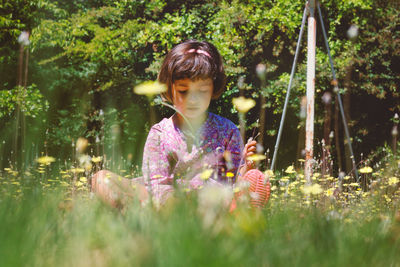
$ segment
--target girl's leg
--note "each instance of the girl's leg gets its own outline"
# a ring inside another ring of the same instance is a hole
[[[251,169],[245,173],[241,180],[249,182],[249,188],[245,191],[241,191],[236,193],[231,205],[230,210],[231,212],[236,209],[237,203],[238,198],[245,193],[248,193],[250,196],[250,202],[251,206],[257,208],[261,208],[265,206],[269,200],[271,187],[270,182],[265,180],[265,177],[263,173],[257,169]]]
[[[146,189],[143,184],[140,184],[138,178],[130,179],[124,178],[116,174],[106,170],[101,170],[93,175],[92,180],[91,186],[91,190],[97,195],[104,201],[112,206],[117,208],[121,208],[125,206],[133,201],[138,200],[142,202],[147,200],[148,194]]]

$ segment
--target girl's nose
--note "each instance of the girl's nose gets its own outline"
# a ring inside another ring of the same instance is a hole
[[[196,102],[198,98],[198,96],[196,92],[191,92],[190,94],[189,92],[188,98],[189,102]]]

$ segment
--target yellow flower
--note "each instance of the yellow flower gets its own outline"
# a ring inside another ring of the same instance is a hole
[[[212,173],[213,173],[213,169],[207,169],[203,171],[200,176],[201,179],[205,180],[209,179]]]
[[[312,178],[314,179],[318,179],[316,178],[320,177],[321,174],[319,173],[314,173]]]
[[[275,179],[274,176],[275,178],[273,171],[271,170],[267,170],[264,172],[265,176],[264,182],[266,185],[266,182],[270,180],[274,180]]]
[[[333,188],[328,188],[325,192],[325,194],[329,197],[333,195],[335,189]]]
[[[400,180],[396,177],[390,177],[388,181],[389,185],[396,185],[399,181]]]
[[[235,107],[239,112],[244,113],[248,112],[249,110],[255,106],[256,102],[252,99],[248,98],[250,99],[244,98],[243,96],[239,96],[241,97],[233,98],[232,102]]]
[[[359,170],[359,172],[365,174],[374,172],[373,171],[373,169],[371,167],[367,166],[364,167]]]
[[[87,139],[82,137],[79,137],[76,143],[76,151],[79,153],[83,153],[86,149],[88,145],[89,144]]]
[[[294,169],[293,165],[289,166],[285,171],[285,173],[292,174],[292,173],[296,173],[296,171]]]
[[[247,160],[255,161],[259,161],[264,160],[267,158],[265,157],[267,156],[258,154],[254,154],[252,155],[248,157],[247,156]]]
[[[286,183],[288,180],[289,182],[289,177],[287,176],[283,176],[285,177],[282,177],[279,181]]]
[[[322,187],[318,184],[314,184],[310,186],[304,186],[302,189],[303,193],[306,194],[310,194],[317,195],[323,192],[323,191]]]
[[[226,175],[228,178],[231,178],[235,175],[231,172],[227,172]]]
[[[70,169],[70,173],[71,172],[75,174],[83,173],[85,170],[82,168],[74,168]]]
[[[235,187],[233,190],[234,193],[237,193],[241,191],[241,189],[239,187]]]
[[[156,81],[148,81],[134,87],[134,93],[141,95],[145,95],[149,97],[162,93],[166,91],[166,86]]]
[[[50,165],[50,163],[55,162],[55,158],[48,156],[43,156],[35,160],[40,164],[46,165]]]
[[[80,180],[82,183],[86,183],[87,182],[87,178],[85,177],[81,177]]]
[[[64,187],[68,187],[70,185],[66,182],[62,181],[61,180],[60,185]]]

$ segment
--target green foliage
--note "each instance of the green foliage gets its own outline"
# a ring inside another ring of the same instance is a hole
[[[49,101],[45,100],[43,96],[34,83],[26,88],[18,86],[12,90],[0,90],[0,119],[4,117],[11,117],[16,110],[18,105],[20,109],[26,116],[35,118],[37,116],[43,114],[48,111],[49,105]]]
[[[81,122],[82,117],[90,119],[89,114],[113,105],[119,114],[129,107],[129,99],[146,114],[149,107],[146,99],[133,95],[132,88],[143,81],[156,79],[162,59],[170,48],[181,41],[192,38],[209,41],[216,45],[224,59],[228,80],[227,90],[211,109],[237,122],[230,100],[238,93],[237,79],[244,75],[247,89],[244,95],[258,99],[261,93],[266,99],[267,120],[266,130],[270,132],[276,131],[285,96],[305,1],[272,1],[262,0],[240,1],[165,1],[161,0],[143,1],[108,0],[74,1],[61,0],[57,1],[42,0],[23,5],[24,1],[4,1],[1,7],[7,11],[0,16],[1,36],[0,64],[2,72],[7,73],[1,81],[4,89],[12,89],[14,85],[18,45],[15,41],[21,30],[31,30],[30,81],[34,82],[46,99],[50,101],[49,116],[52,126],[71,124],[85,126]],[[399,6],[393,1],[334,0],[320,2],[341,91],[365,98],[368,94],[384,100],[391,112],[399,111],[398,41],[398,16]],[[322,38],[322,33],[318,27],[317,41],[316,122],[322,122],[322,104],[319,100],[323,93],[332,90],[330,69]],[[306,40],[304,36],[290,102],[288,132],[296,135],[300,101],[305,91]],[[50,127],[57,131],[48,142],[55,145],[67,144],[66,136],[71,136],[70,127]],[[268,66],[266,87],[262,88],[254,70],[258,62]],[[352,41],[345,35],[349,27],[354,24],[358,26],[360,35]],[[256,125],[259,112],[259,105],[247,115],[248,125]],[[354,126],[377,122],[365,122],[353,107]],[[58,110],[64,110],[71,114],[76,112],[73,121],[66,123],[67,117],[58,117]],[[73,105],[75,99],[85,99],[87,107],[76,110]],[[100,128],[86,129],[93,136],[99,135]],[[137,129],[124,137],[136,140]],[[273,138],[266,140],[265,147],[272,147]],[[122,105],[116,104],[117,99],[124,100]],[[74,136],[84,128],[72,132]],[[363,136],[354,136],[359,141]],[[351,80],[345,78],[350,74]]]

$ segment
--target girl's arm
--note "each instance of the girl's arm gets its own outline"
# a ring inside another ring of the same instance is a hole
[[[257,142],[255,140],[249,139],[242,151],[243,143],[240,132],[236,127],[234,127],[229,139],[229,142],[226,148],[232,155],[232,162],[234,166],[235,172],[238,172],[237,176],[239,182],[244,175],[247,171],[254,168],[254,163],[246,158],[254,154],[256,150],[256,146]]]
[[[254,140],[253,140],[250,138],[244,147],[242,155],[244,164],[243,163],[240,167],[239,165],[238,176],[238,181],[240,181],[246,172],[252,169],[254,169],[255,166],[253,161],[246,159],[250,156],[253,155],[256,150],[256,146],[257,142]]]
[[[143,177],[148,190],[152,194],[155,199],[162,201],[166,199],[169,193],[173,191],[173,187],[172,185],[173,179],[169,172],[170,166],[168,158],[168,152],[165,146],[165,140],[162,140],[162,132],[158,128],[152,127],[148,135],[145,145],[144,149],[142,167]]]

